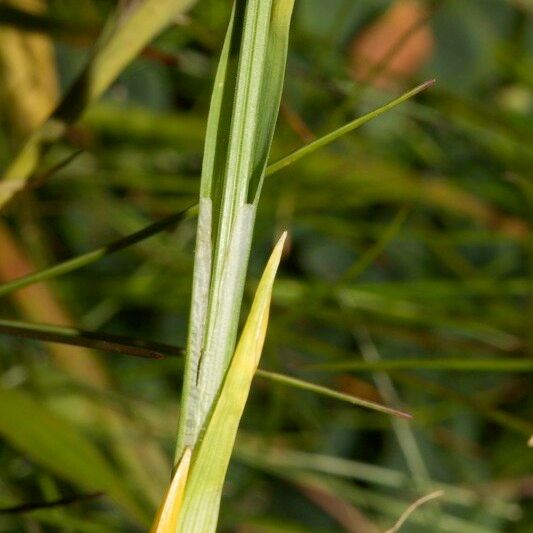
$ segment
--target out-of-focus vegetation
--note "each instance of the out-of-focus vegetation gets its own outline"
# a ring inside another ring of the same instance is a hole
[[[298,0],[294,14],[285,91],[273,149],[273,161],[377,107],[427,78],[437,78],[435,87],[362,128],[266,179],[258,212],[245,302],[249,304],[270,248],[283,229],[289,230],[288,247],[276,282],[262,367],[409,411],[415,418],[409,422],[366,411],[257,376],[241,427],[222,506],[220,531],[257,532],[284,531],[385,531],[413,501],[442,487],[445,495],[412,514],[401,531],[528,532],[532,524],[531,378],[531,217],[533,5],[527,0],[358,0]],[[168,483],[174,447],[183,364],[178,352],[159,345],[185,346],[190,296],[195,220],[189,219],[110,256],[106,250],[64,275],[0,296],[0,531],[142,531],[151,519]],[[3,207],[0,220],[0,278],[2,283],[93,250],[196,204],[209,97],[231,6],[229,1],[201,0],[141,53],[103,97],[42,154],[27,187]],[[38,128],[86,64],[91,47],[117,2],[102,0],[11,0],[0,3],[0,168],[7,168],[30,133]],[[45,343],[13,336],[15,321],[71,327],[58,332],[85,339],[84,346]],[[132,338],[146,341],[142,347],[169,355],[164,359],[142,359],[95,349],[133,343]],[[63,504],[45,509],[43,502]]]

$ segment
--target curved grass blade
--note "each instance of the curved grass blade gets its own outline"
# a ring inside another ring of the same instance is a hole
[[[292,377],[277,373],[260,369],[255,373],[259,376],[270,380],[321,395],[362,407],[406,419],[411,419],[413,416],[408,413],[371,401],[360,398],[347,394],[339,392],[329,388]]]
[[[239,423],[248,397],[249,391],[261,354],[267,328],[272,289],[286,236],[285,233],[276,246],[269,260],[257,289],[255,297],[242,334],[226,375],[219,395],[207,424],[202,438],[196,448],[189,476],[177,531],[181,533],[210,533],[216,530],[220,500],[226,472],[230,459]]]

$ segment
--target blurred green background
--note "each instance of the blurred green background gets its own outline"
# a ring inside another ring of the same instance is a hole
[[[298,0],[294,17],[286,84],[272,161],[378,106],[427,78],[438,82],[421,96],[266,180],[256,227],[245,308],[276,236],[287,228],[289,243],[276,285],[262,367],[310,380],[364,398],[402,407],[415,416],[411,424],[257,378],[245,413],[222,505],[221,532],[374,532],[389,529],[411,501],[443,486],[446,495],[412,515],[402,532],[445,531],[456,533],[527,532],[533,529],[531,423],[531,353],[532,307],[530,277],[533,138],[533,4],[527,0],[357,0]],[[153,514],[169,479],[176,428],[182,359],[148,360],[0,335],[0,531],[142,531]],[[204,133],[213,79],[231,5],[229,0],[199,0],[193,9],[145,50],[98,103],[46,153],[32,186],[7,206],[0,220],[0,278],[1,283],[96,248],[196,203]],[[44,285],[35,285],[0,299],[0,318],[63,325],[182,346],[185,342],[190,294],[195,223],[190,220],[169,231]],[[92,43],[116,2],[101,0],[14,0],[0,4],[0,162],[3,167],[85,63]],[[65,499],[71,504],[23,512],[15,506]],[[46,172],[78,150],[78,156],[50,177]]]

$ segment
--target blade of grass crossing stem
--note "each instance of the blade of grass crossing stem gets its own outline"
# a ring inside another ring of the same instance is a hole
[[[191,448],[185,448],[184,452],[179,462],[171,482],[161,506],[157,514],[150,532],[153,533],[163,533],[176,532],[178,523],[179,515],[182,503],[191,460]]]
[[[257,289],[255,297],[243,331],[212,412],[206,425],[204,434],[195,451],[186,489],[178,527],[180,533],[214,532],[216,528],[221,495],[227,468],[230,460],[238,427],[248,396],[250,387],[260,359],[267,328],[272,289],[277,269],[280,261],[286,234],[284,234],[276,246],[269,260]]]
[[[260,183],[263,178],[280,102],[286,61],[288,34],[293,1],[271,0],[237,0],[234,7],[215,80],[208,123],[203,163],[190,321],[180,422],[176,457],[180,457],[185,446],[193,447],[218,391],[235,346],[239,316],[250,249]]]
[[[182,356],[183,350],[175,346],[116,335],[85,331],[53,325],[32,323],[0,319],[0,333],[16,337],[27,338],[47,342],[89,347],[95,349],[143,358],[162,359],[168,356]],[[403,413],[379,404],[365,400],[296,378],[277,373],[264,370],[258,370],[256,375],[269,380],[331,398],[394,415],[409,417],[408,413]]]
[[[85,331],[53,325],[32,323],[10,320],[0,319],[0,333],[16,337],[27,338],[42,341],[77,346],[84,346],[105,351],[138,357],[157,359],[162,359],[168,356],[179,356],[183,355],[183,350],[175,346],[116,335]],[[365,400],[296,378],[277,373],[264,370],[258,370],[256,375],[269,380],[331,398],[394,415],[410,417],[407,413],[400,412],[377,403]]]
[[[163,220],[107,246],[84,254],[0,286],[0,296],[40,281],[53,278],[76,270],[100,259],[110,253],[121,250],[132,244],[139,242],[177,223],[180,215],[171,215]],[[271,175],[343,136],[395,106],[414,96],[430,85],[428,82],[384,106],[327,135],[315,142],[309,144],[266,168],[266,175]],[[221,120],[219,114],[212,111],[209,118],[204,156],[203,173],[201,185],[201,197],[206,199],[204,210],[212,210],[211,193],[211,177],[215,174],[214,157],[215,150],[213,140],[215,135],[209,131],[215,131]],[[197,214],[202,202],[186,210],[183,216],[183,220],[188,219]],[[219,95],[222,91],[216,91],[216,87],[224,83],[223,78],[217,75],[212,103],[212,107],[217,107],[215,93]],[[256,188],[250,188],[257,193],[252,201],[257,202],[260,186],[260,182]],[[227,136],[224,142],[219,143],[223,146],[227,144]],[[352,124],[352,129],[346,128]],[[279,29],[279,24],[274,27]],[[120,241],[125,241],[123,246]]]
[[[177,16],[193,5],[194,0],[145,0],[136,3],[130,8],[120,7],[112,22],[106,26],[96,44],[88,64],[60,102],[52,116],[45,124],[28,138],[5,171],[0,182],[0,208],[25,186],[38,164],[41,145],[43,141],[49,142],[59,139],[63,134],[67,125],[75,121],[90,103],[99,98],[123,70],[156,35],[176,20]]]

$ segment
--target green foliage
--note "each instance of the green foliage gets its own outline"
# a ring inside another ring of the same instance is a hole
[[[221,117],[211,114],[206,136],[210,97],[230,15],[231,1],[201,0],[185,16],[165,20],[166,31],[153,40],[163,21],[144,16],[153,33],[136,34],[136,47],[120,47],[122,58],[105,93],[95,95],[77,123],[46,131],[44,151],[38,134],[30,157],[23,160],[8,116],[12,104],[2,96],[0,115],[0,171],[4,176],[14,162],[26,162],[15,177],[32,184],[2,209],[0,232],[0,409],[0,429],[6,445],[0,453],[0,509],[104,491],[102,498],[18,514],[0,514],[0,530],[143,531],[161,501],[170,476],[184,361],[175,347],[187,346],[192,273],[200,286],[224,265],[201,271],[193,264],[198,196],[212,203],[211,219],[202,241],[218,247],[219,226],[228,223],[220,248],[228,247],[238,214],[247,204],[255,221],[248,280],[243,287],[243,317],[247,312],[273,241],[286,228],[289,236],[272,296],[272,309],[261,364],[242,417],[220,511],[220,531],[347,531],[357,519],[381,531],[389,530],[411,503],[439,488],[446,494],[410,516],[400,531],[497,532],[527,533],[533,518],[524,489],[532,464],[527,442],[533,432],[530,420],[531,210],[531,13],[528,3],[486,0],[429,2],[436,7],[429,25],[435,45],[425,65],[385,89],[351,78],[353,42],[392,5],[393,1],[301,0],[295,4],[282,108],[267,161],[282,77],[266,75],[247,101],[258,102],[261,136],[246,136],[247,144],[231,164],[243,174],[227,176],[231,132],[254,127],[249,121],[234,121],[233,104],[240,67],[228,51],[227,89],[221,97]],[[91,48],[117,2],[49,0],[49,12],[31,13],[0,7],[0,27],[37,28],[53,37],[62,94],[76,99],[85,93],[69,88],[91,56]],[[255,69],[273,73],[272,58],[283,57],[284,40],[279,38]],[[362,401],[413,415],[408,421],[348,404]],[[167,359],[123,357],[138,347]],[[226,306],[236,331],[240,297]],[[417,96],[408,90],[433,77],[437,83]],[[223,183],[237,180],[224,205]],[[242,246],[241,266],[248,264],[248,249]],[[242,235],[251,240],[250,218]],[[224,382],[224,363],[215,381]],[[35,71],[52,67],[35,63]]]
[[[35,399],[23,391],[0,389],[0,434],[9,442],[35,461],[60,477],[88,490],[102,490],[119,504],[136,520],[146,521],[146,516],[135,500],[119,475],[95,446],[84,435],[61,418],[51,413]]]

